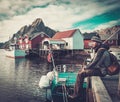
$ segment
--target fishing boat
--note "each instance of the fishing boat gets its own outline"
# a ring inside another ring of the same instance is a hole
[[[26,51],[18,48],[16,45],[12,44],[9,46],[9,49],[5,49],[5,51],[6,57],[13,58],[24,58],[26,55]]]
[[[13,39],[10,39],[9,37],[9,45],[7,49],[5,49],[5,53],[7,57],[14,58],[24,58],[27,54],[30,47],[29,42],[30,44],[29,38],[26,34],[24,37],[19,36],[19,38],[18,38],[14,36]]]
[[[78,64],[62,64],[60,65],[56,65],[56,66],[52,72],[48,72],[47,75],[43,75],[40,80],[39,84],[40,88],[46,89],[46,99],[51,101],[52,102],[69,102],[69,100],[68,95],[72,95],[74,91],[74,86],[75,84],[78,71],[82,68],[82,65]],[[84,90],[86,90],[87,86],[87,81],[85,81],[83,85]],[[83,91],[85,92],[81,92],[83,93],[83,97],[80,98],[85,100],[85,97],[86,91]]]

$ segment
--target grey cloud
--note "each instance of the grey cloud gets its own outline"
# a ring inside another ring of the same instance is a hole
[[[14,16],[17,15],[21,15],[25,14],[31,10],[35,8],[45,8],[51,4],[51,5],[55,5],[59,6],[61,5],[65,7],[66,9],[70,8],[69,9],[73,10],[75,15],[81,14],[86,12],[90,13],[88,12],[94,12],[93,15],[94,15],[95,12],[96,16],[97,15],[96,11],[99,13],[97,14],[103,13],[110,10],[111,9],[118,7],[119,7],[120,1],[120,0],[0,0],[0,5],[1,3],[0,10],[0,21],[1,21],[5,19],[9,19],[9,18]],[[102,8],[103,6],[104,8],[104,9]],[[100,11],[97,11],[98,10]]]
[[[40,7],[44,7],[44,5],[45,5],[52,1],[53,0],[0,0],[0,6],[1,4],[0,9],[0,21],[14,16],[17,15],[25,14],[26,13],[31,10],[31,9],[37,7],[35,8]]]

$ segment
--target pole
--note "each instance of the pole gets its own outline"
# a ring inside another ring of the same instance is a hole
[[[50,45],[49,47],[49,53],[51,53],[51,58],[53,66],[54,70],[55,68],[55,64],[52,51]]]
[[[119,78],[118,87],[118,98],[120,98],[120,70],[119,72],[119,76],[118,74]]]
[[[116,35],[116,32],[117,34],[120,30],[117,31],[109,37],[108,36],[108,40],[107,38],[103,43],[104,44],[115,35]]]
[[[53,53],[51,57],[52,60],[53,66],[55,68],[55,62],[54,62]],[[52,53],[52,52],[51,52]]]

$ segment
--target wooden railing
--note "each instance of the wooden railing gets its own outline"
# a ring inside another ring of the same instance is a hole
[[[112,102],[111,98],[108,93],[101,79],[100,78],[100,77],[93,76],[92,78],[91,76],[91,80],[93,93],[94,102]]]

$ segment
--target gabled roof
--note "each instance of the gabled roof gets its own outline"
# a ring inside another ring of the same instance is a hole
[[[31,40],[37,37],[38,36],[43,34],[47,36],[48,37],[50,36],[48,35],[43,32],[41,32],[37,33],[31,34],[33,35],[29,37],[31,37]]]
[[[73,29],[73,30],[64,31],[60,32],[58,32],[51,38],[56,39],[67,38],[72,37],[74,33],[77,29]]]

